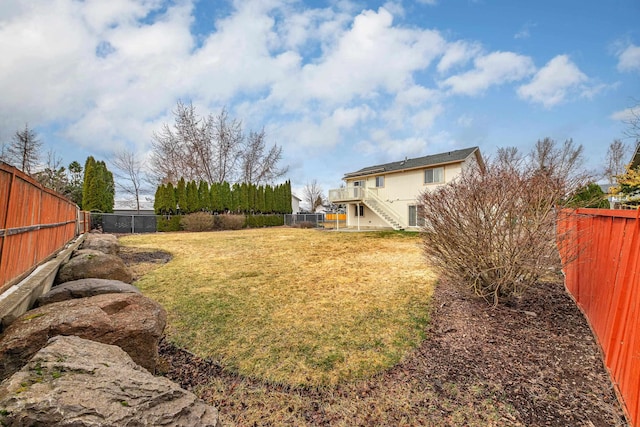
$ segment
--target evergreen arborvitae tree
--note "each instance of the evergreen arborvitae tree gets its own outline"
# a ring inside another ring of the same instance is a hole
[[[257,189],[256,196],[256,210],[261,213],[265,213],[265,191],[264,186],[260,185]]]
[[[200,181],[198,188],[198,210],[202,211],[211,212],[211,208],[209,186],[205,181]]]
[[[104,160],[96,163],[101,175],[100,184],[100,195],[102,212],[112,213],[115,205],[115,184],[113,175],[111,171],[109,171]]]
[[[265,210],[263,210],[267,213],[273,213],[274,211],[274,193],[273,188],[270,184],[265,187]]]
[[[83,210],[95,212],[113,212],[115,192],[115,188],[113,174],[108,170],[104,161],[96,162],[92,156],[89,156],[85,164],[85,169],[83,189],[83,197],[82,204]]]
[[[210,207],[212,212],[222,212],[223,208],[220,199],[220,183],[211,183],[209,190]]]
[[[165,207],[165,214],[170,215],[177,212],[176,190],[171,182],[168,182],[166,186],[166,190],[164,194],[163,200],[163,204]]]
[[[241,209],[240,184],[236,183],[231,186],[230,197],[230,206],[231,204],[230,211],[238,213]]]
[[[192,213],[198,211],[199,207],[198,194],[198,189],[197,185],[195,181],[190,181],[186,187],[186,197],[187,201],[185,213]]]
[[[184,213],[188,213],[187,210],[187,198],[186,187],[187,185],[184,178],[180,178],[177,184],[176,191],[176,196],[177,208],[180,214]]]
[[[282,213],[291,214],[292,212],[292,195],[291,184],[290,180],[285,181],[284,198],[284,205],[285,211]]]
[[[232,193],[230,184],[224,180],[220,187],[220,197],[221,203],[223,207],[222,211],[228,211],[232,209]]]
[[[282,184],[275,186],[275,212],[279,214],[285,213],[284,212],[284,203],[283,186]]]
[[[95,200],[95,194],[89,190],[90,184],[95,173],[94,169],[96,164],[95,159],[90,155],[85,162],[84,172],[83,189],[83,193],[82,204],[83,210],[90,211],[94,208],[97,204]]]
[[[166,209],[164,205],[165,196],[164,195],[166,191],[166,187],[163,183],[157,187],[154,198],[154,211],[156,215],[162,215],[165,209]]]

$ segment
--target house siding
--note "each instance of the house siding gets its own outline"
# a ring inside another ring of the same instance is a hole
[[[379,174],[366,177],[351,178],[346,180],[347,187],[353,187],[354,181],[364,181],[367,189],[376,193],[380,199],[386,202],[386,207],[396,213],[405,225],[409,223],[409,206],[416,205],[419,197],[425,191],[430,191],[453,180],[460,175],[463,163],[458,163],[439,166],[444,168],[444,183],[424,184],[424,171],[430,167],[404,171],[396,171],[385,174]],[[364,216],[360,217],[359,226],[363,228],[389,228],[389,224],[375,213],[365,206]],[[358,227],[358,219],[355,215],[355,209],[356,203],[349,203],[347,207],[347,227]],[[376,188],[376,176],[384,176],[384,187]]]

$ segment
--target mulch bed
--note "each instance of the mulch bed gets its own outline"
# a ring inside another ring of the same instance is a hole
[[[232,394],[240,381],[265,390],[265,395],[276,394],[285,406],[287,395],[302,402],[303,411],[292,418],[291,425],[499,425],[544,426],[628,426],[602,361],[601,353],[583,316],[561,284],[542,284],[514,303],[494,308],[447,283],[440,283],[434,293],[432,319],[427,339],[399,365],[370,379],[328,390],[291,388],[236,376],[209,360],[202,359],[165,341],[161,345],[161,354],[169,377],[186,388],[196,390],[201,397],[218,407],[228,423],[242,425],[242,413],[252,402]],[[212,392],[207,386],[214,375],[229,387],[221,392]],[[252,425],[272,425],[267,416],[263,422],[253,422]],[[350,409],[332,410],[338,404]]]

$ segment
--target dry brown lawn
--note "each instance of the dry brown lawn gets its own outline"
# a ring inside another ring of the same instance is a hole
[[[273,228],[225,232],[197,233],[164,233],[123,237],[120,242],[126,246],[167,251],[174,256],[170,262],[144,275],[136,284],[143,292],[163,305],[169,313],[168,341],[219,364],[229,372],[275,384],[294,386],[327,386],[369,377],[396,364],[422,341],[428,320],[429,304],[435,279],[423,261],[419,236],[411,233],[342,233],[286,228]]]

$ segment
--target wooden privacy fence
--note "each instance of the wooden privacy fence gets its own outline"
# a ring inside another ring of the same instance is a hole
[[[76,236],[89,230],[90,222],[88,213],[80,211],[77,205],[54,191],[44,188],[37,181],[15,168],[0,161],[0,294],[28,274],[31,270],[54,254]]]
[[[640,229],[640,210],[579,209],[575,211],[563,211],[558,224],[559,246],[564,261],[569,261],[564,270],[566,286],[587,318],[599,342],[604,354],[605,364],[624,403],[631,424],[637,426],[640,421]]]

